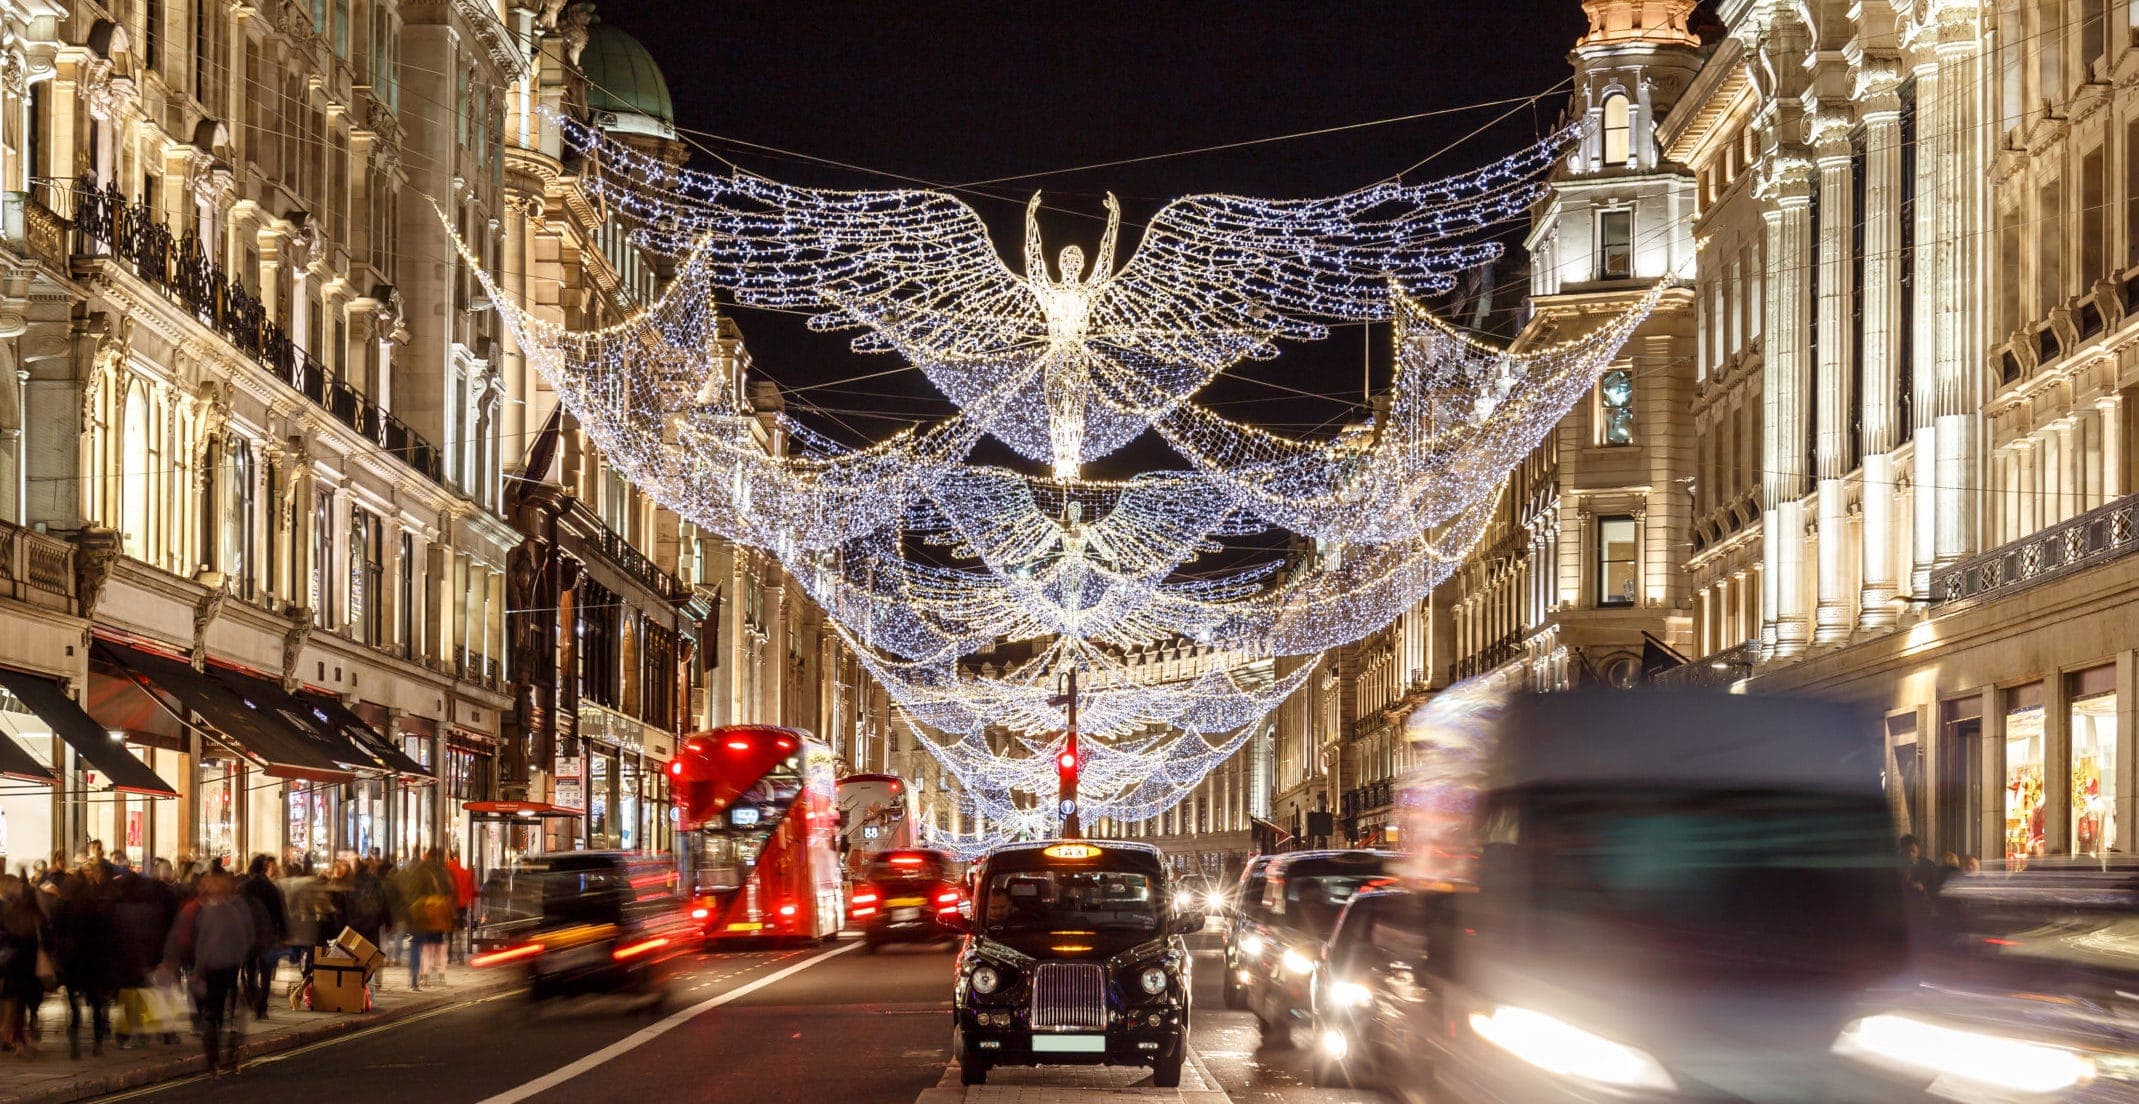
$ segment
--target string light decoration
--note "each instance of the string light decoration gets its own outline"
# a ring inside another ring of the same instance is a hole
[[[659,250],[708,260],[713,282],[748,306],[816,311],[808,322],[817,331],[864,330],[851,344],[859,352],[897,352],[963,409],[1006,389],[1032,392],[994,409],[982,424],[1027,458],[1048,462],[1057,479],[1074,479],[1083,462],[1111,453],[1142,432],[1153,414],[1201,389],[1216,373],[1245,358],[1273,359],[1279,339],[1319,340],[1329,323],[1387,319],[1392,288],[1418,295],[1446,291],[1456,275],[1500,256],[1500,243],[1475,239],[1483,230],[1523,216],[1544,191],[1539,179],[1582,135],[1572,126],[1475,172],[1413,185],[1390,180],[1330,198],[1293,201],[1202,194],[1175,199],[1152,217],[1131,257],[1115,267],[1121,208],[1110,193],[1106,229],[1089,272],[1080,246],[1064,247],[1050,272],[1038,225],[1039,193],[1026,207],[1022,274],[1007,266],[979,215],[954,195],[926,190],[845,191],[791,186],[743,173],[718,174],[672,167],[573,120],[556,119],[567,143],[604,170],[590,175],[589,188],[641,224],[634,239]]]
[[[1661,288],[1581,341],[1511,352],[1480,343],[1436,319],[1415,299],[1496,250],[1461,238],[1525,208],[1566,133],[1475,173],[1428,185],[1383,184],[1330,199],[1277,202],[1212,195],[1177,200],[1159,212],[1128,262],[1116,267],[1117,204],[1091,269],[1073,246],[1050,269],[1028,206],[1025,274],[1010,271],[970,207],[932,191],[835,192],[672,168],[567,122],[603,197],[636,223],[639,241],[674,255],[675,276],[659,298],[616,326],[571,332],[520,310],[454,237],[525,353],[610,463],[685,520],[775,556],[911,721],[992,835],[1053,831],[1054,756],[1062,749],[1061,673],[1078,670],[1082,816],[1134,822],[1171,808],[1231,754],[1317,669],[1311,657],[1374,632],[1428,596],[1467,556],[1497,508],[1504,475],[1580,400],[1656,302]],[[860,448],[838,444],[749,403],[738,342],[716,307],[722,294],[751,305],[811,309],[818,330],[862,330],[853,347],[902,355],[955,401],[955,414]],[[1323,440],[1289,438],[1225,418],[1193,399],[1210,376],[1243,359],[1275,356],[1277,340],[1321,338],[1332,320],[1391,319],[1395,377],[1371,418]],[[1151,428],[1188,464],[1115,482],[1081,479],[1081,465]],[[1207,571],[1198,562],[1241,537],[1291,534],[1293,552]],[[1041,475],[973,463],[972,450],[989,433],[1046,468]]]

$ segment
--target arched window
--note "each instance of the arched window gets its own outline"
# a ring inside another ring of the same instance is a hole
[[[1629,160],[1631,149],[1631,125],[1629,101],[1624,93],[1615,91],[1604,97],[1602,108],[1602,160],[1605,167],[1624,167]]]
[[[150,421],[149,404],[143,388],[129,388],[125,402],[122,429],[120,519],[123,553],[138,560],[147,560],[149,555],[150,504],[152,455],[150,443],[154,430]]]

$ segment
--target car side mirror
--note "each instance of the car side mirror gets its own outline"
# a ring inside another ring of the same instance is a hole
[[[971,919],[962,913],[952,911],[939,914],[938,919],[939,926],[947,930],[961,934],[969,934],[972,929]]]
[[[1191,913],[1175,914],[1169,925],[1170,934],[1185,935],[1200,932],[1207,926],[1208,916],[1200,911]]]

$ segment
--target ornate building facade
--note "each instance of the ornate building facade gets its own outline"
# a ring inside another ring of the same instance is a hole
[[[680,730],[734,719],[818,726],[857,765],[888,758],[890,710],[767,565],[665,515],[608,468],[530,373],[431,203],[517,301],[575,323],[612,316],[657,289],[661,277],[580,194],[536,105],[565,108],[672,142],[672,112],[610,97],[579,70],[637,45],[609,39],[588,59],[589,6],[491,0],[277,0],[266,5],[152,0],[4,0],[0,19],[0,354],[14,374],[0,401],[0,854],[10,868],[93,839],[137,857],[395,854],[446,843],[480,866],[533,846],[661,846],[668,826],[659,768]],[[524,564],[570,576],[526,632]],[[507,831],[495,821],[517,802],[551,806],[545,832]]]

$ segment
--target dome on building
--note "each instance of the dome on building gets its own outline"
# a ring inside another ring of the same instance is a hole
[[[638,134],[668,139],[675,138],[674,107],[663,73],[643,44],[627,32],[611,24],[596,22],[590,28],[578,61],[588,82],[587,101],[598,125],[611,133]]]

